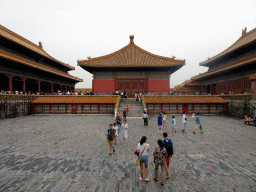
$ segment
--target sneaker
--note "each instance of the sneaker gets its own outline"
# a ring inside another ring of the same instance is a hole
[[[140,181],[144,181],[143,180],[140,176],[140,179],[139,177]]]
[[[109,153],[109,155],[112,155],[112,153]]]
[[[115,150],[112,151],[115,152]]]
[[[147,178],[145,178],[144,181],[149,182],[149,179]]]
[[[166,177],[166,179],[169,179],[169,174],[167,174]]]

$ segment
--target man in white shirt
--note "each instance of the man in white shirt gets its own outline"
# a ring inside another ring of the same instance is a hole
[[[184,127],[182,131],[183,131],[184,134],[185,132],[186,127],[187,129],[186,120],[187,120],[186,116],[186,112],[184,111],[183,113],[182,122],[184,125]]]

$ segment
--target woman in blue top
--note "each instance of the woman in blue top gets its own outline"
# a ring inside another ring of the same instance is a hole
[[[158,134],[160,129],[162,133],[162,113],[160,113],[157,119],[158,119]]]
[[[193,134],[197,134],[195,132],[197,128],[199,129],[201,133],[203,133],[201,129],[200,128],[200,122],[199,117],[200,113],[197,113],[196,120],[196,126],[193,132]]]

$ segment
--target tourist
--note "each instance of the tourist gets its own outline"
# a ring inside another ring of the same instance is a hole
[[[158,142],[158,147],[156,147],[154,153],[153,152],[155,166],[154,175],[154,176],[153,180],[158,181],[157,177],[158,173],[158,168],[160,165],[161,169],[161,184],[163,187],[164,183],[164,176],[165,162],[165,158],[167,155],[166,150],[163,145],[162,140],[159,139]]]
[[[192,115],[192,120],[196,119],[194,111]]]
[[[17,91],[16,89],[15,94],[18,94],[18,90]]]
[[[126,108],[125,108],[127,113],[126,113],[128,117],[129,109],[128,104]]]
[[[148,167],[148,156],[149,148],[150,148],[149,144],[146,144],[147,138],[146,136],[143,136],[140,141],[140,142],[137,147],[138,151],[139,151],[140,163],[140,169],[141,177],[139,178],[142,182],[143,180],[148,182],[149,181],[147,177]],[[145,172],[143,170],[143,165],[145,165]],[[144,174],[142,173],[144,172]]]
[[[138,95],[136,91],[135,93],[135,99],[137,99],[137,95]]]
[[[139,93],[136,92],[136,102],[140,101],[139,100]]]
[[[127,113],[125,108],[123,111],[123,119],[126,120],[126,117]]]
[[[166,127],[167,129],[166,118],[166,113],[164,111],[163,116],[163,128]]]
[[[109,125],[110,129],[108,129],[107,134],[107,142],[109,145],[110,152],[109,155],[112,155],[112,152],[111,151],[113,147],[113,152],[115,152],[114,146],[115,130],[113,128],[113,124],[111,124]]]
[[[118,136],[120,134],[121,126],[121,120],[122,120],[118,115],[116,119],[116,124],[118,128]]]
[[[124,94],[125,93],[121,92],[121,98],[123,101]]]
[[[164,140],[162,142],[165,149],[166,147],[167,156],[165,158],[165,168],[167,175],[166,179],[170,178],[169,177],[169,170],[170,160],[173,154],[173,141],[169,139],[168,140],[168,135],[165,131],[163,134],[163,136]]]
[[[66,94],[66,95],[70,95],[70,94],[69,90]]]
[[[203,133],[200,127],[200,122],[199,117],[200,113],[197,113],[196,120],[196,126],[193,132],[193,134],[197,134],[195,132],[197,128],[199,129],[201,133]]]
[[[173,128],[171,132],[173,132],[174,129],[176,134],[177,133],[176,128],[176,121],[175,116],[172,116],[173,120],[172,118],[172,122]]]
[[[184,134],[187,126],[186,123],[187,118],[186,117],[186,112],[184,110],[183,115],[182,122],[184,125],[184,127],[182,131],[183,131]]]
[[[149,117],[146,111],[143,112],[144,126],[147,126],[148,128],[148,119]]]
[[[117,123],[113,123],[113,129],[115,129],[115,143],[113,144],[117,145],[117,138],[118,132],[118,128],[116,124]]]
[[[160,113],[157,119],[158,119],[158,134],[160,130],[162,133],[162,114]]]
[[[123,133],[124,145],[126,148],[126,144],[128,136],[128,125],[126,121],[127,120],[124,120],[122,125],[121,128],[123,129]]]

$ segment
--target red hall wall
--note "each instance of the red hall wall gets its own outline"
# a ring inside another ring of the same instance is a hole
[[[151,91],[156,92],[168,92],[168,94],[170,90],[169,83],[169,79],[149,79],[148,82],[148,91],[151,92]]]
[[[97,93],[104,92],[113,92],[115,91],[114,86],[114,78],[113,80],[111,79],[112,80],[106,79],[108,80],[104,79],[95,79],[93,80],[92,81],[92,86],[93,90],[91,91],[95,92],[99,92]]]

